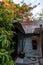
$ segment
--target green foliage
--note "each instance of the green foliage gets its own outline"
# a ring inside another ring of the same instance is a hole
[[[14,18],[14,11],[12,9],[8,8],[7,8],[3,5],[0,4],[0,25],[1,27],[5,27],[6,29],[10,29],[12,25]]]
[[[10,56],[8,52],[9,51],[7,51],[4,49],[0,49],[0,64],[3,65],[14,65],[14,62]]]
[[[15,47],[13,47],[15,43],[14,41],[13,43],[12,36],[13,38],[13,33],[15,33],[11,30],[13,25],[14,24],[12,24],[14,20],[14,11],[12,9],[8,8],[7,9],[4,5],[0,4],[0,65],[14,65],[14,62],[11,57],[11,53],[15,51],[14,50],[13,48]],[[12,44],[12,48],[11,46]]]

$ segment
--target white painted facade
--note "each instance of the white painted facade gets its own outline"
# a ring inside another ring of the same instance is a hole
[[[33,50],[32,47],[32,41],[31,37],[28,37],[24,38],[23,42],[24,50],[26,58],[27,57],[41,57],[42,56],[41,53],[41,49],[40,40],[41,39],[37,40],[37,50]],[[23,38],[20,38],[19,36],[18,48],[18,54],[21,50],[22,48],[22,40]]]
[[[40,36],[38,40],[37,38],[37,50],[33,50],[32,47],[32,38],[30,37],[24,37],[24,38],[20,36],[23,36],[19,34],[18,37],[19,37],[18,41],[19,39],[18,44],[18,53],[19,53],[22,47],[22,38],[23,40],[24,50],[26,58],[27,57],[31,57],[31,56],[35,57],[33,56],[38,57],[42,57],[41,44],[40,46],[41,41],[40,43]],[[25,34],[32,33],[34,33],[35,29],[36,28],[40,28],[41,23],[42,25],[42,29],[43,27],[43,21],[34,21],[36,22],[33,21],[32,25],[28,25],[30,24],[26,25],[23,26],[22,24],[22,26],[25,32]]]

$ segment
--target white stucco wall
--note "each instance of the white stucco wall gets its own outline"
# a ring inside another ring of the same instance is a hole
[[[26,58],[27,57],[31,57],[32,56],[39,57],[40,56],[41,58],[41,51],[40,40],[37,41],[37,50],[33,50],[32,47],[32,39],[29,37],[25,38],[24,38],[23,45],[24,43],[24,49]],[[18,45],[18,54],[22,48],[21,46],[22,44],[22,40],[23,38],[19,38]]]

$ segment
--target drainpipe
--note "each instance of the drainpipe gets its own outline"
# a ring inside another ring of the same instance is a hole
[[[42,50],[42,23],[40,26],[40,42],[41,52],[41,56],[43,59]]]

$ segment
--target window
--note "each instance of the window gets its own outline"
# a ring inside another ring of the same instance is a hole
[[[37,50],[37,40],[32,40],[32,48],[33,50]]]

